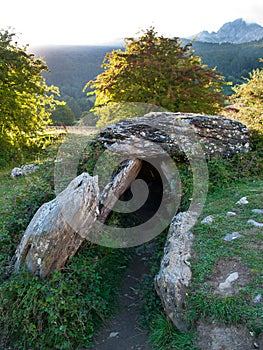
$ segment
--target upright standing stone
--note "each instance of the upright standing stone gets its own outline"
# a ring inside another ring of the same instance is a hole
[[[155,288],[162,302],[165,311],[167,315],[178,329],[181,331],[186,331],[186,325],[183,318],[183,311],[185,307],[185,301],[187,297],[187,292],[191,279],[192,274],[189,259],[191,256],[191,248],[194,238],[193,234],[189,231],[189,227],[191,227],[191,216],[187,211],[176,215],[172,221],[168,234],[164,250],[164,254],[162,259],[159,273],[155,276]]]

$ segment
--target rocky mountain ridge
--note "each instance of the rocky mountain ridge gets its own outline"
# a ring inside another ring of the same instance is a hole
[[[210,33],[206,30],[192,36],[191,39],[195,39],[195,40],[203,42],[216,43],[242,43],[259,40],[263,38],[263,27],[258,24],[254,23],[249,23],[245,22],[241,17],[235,21],[226,23],[216,32],[212,32]]]

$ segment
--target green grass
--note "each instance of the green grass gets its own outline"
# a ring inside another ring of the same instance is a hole
[[[195,339],[195,332],[193,331],[186,333],[181,333],[177,331],[174,327],[171,322],[169,322],[165,316],[161,313],[162,314],[156,314],[154,321],[152,321],[150,340],[151,343],[154,344],[155,348],[159,350],[165,350],[169,349],[180,350],[182,349],[187,350],[195,350],[193,343],[193,339]]]
[[[252,213],[252,209],[258,208],[262,208],[263,198],[263,181],[258,180],[249,183],[232,186],[208,196],[206,205],[202,214],[200,220],[207,215],[213,215],[215,221],[210,225],[206,225],[199,223],[196,224],[193,230],[195,237],[194,249],[200,258],[192,261],[193,269],[197,269],[199,260],[203,262],[196,272],[199,282],[203,282],[214,267],[214,262],[221,258],[240,257],[248,267],[252,269],[257,266],[259,271],[263,270],[262,247],[260,243],[263,237],[263,232],[262,228],[255,228],[246,222],[252,218],[262,222],[262,215]],[[238,231],[244,237],[226,243],[223,239],[227,233]],[[237,205],[236,203],[240,198],[246,196],[249,202],[247,205]],[[226,218],[226,214],[229,210],[237,213],[236,217]],[[256,251],[254,244],[260,244]]]
[[[261,214],[253,214],[251,210],[257,208],[262,208],[263,198],[263,181],[258,180],[243,184],[239,184],[217,192],[208,197],[206,206],[202,215],[214,215],[214,222],[210,225],[205,225],[200,223],[196,224],[193,230],[195,237],[194,247],[195,255],[191,262],[193,275],[191,286],[189,293],[188,308],[191,315],[191,322],[201,317],[209,317],[221,322],[230,323],[247,323],[252,330],[263,331],[263,321],[262,323],[263,312],[262,305],[253,304],[253,298],[258,294],[263,293],[263,261],[262,257],[263,251],[262,241],[263,237],[263,229],[253,227],[247,223],[248,219],[254,218],[260,222],[263,222]],[[213,280],[218,268],[217,264],[223,263],[227,264],[231,261],[237,261],[245,272],[249,275],[249,281],[243,286],[238,294],[230,297],[224,298],[214,295],[209,281]],[[229,242],[224,241],[225,234],[238,231],[243,237]],[[249,202],[247,205],[236,205],[237,200],[246,195]],[[236,217],[226,218],[227,211],[233,211],[237,213]]]
[[[0,185],[0,213],[3,213],[3,211],[8,204],[10,198],[16,195],[19,190],[23,187],[27,185],[27,178],[25,177],[20,177],[15,180],[10,177],[11,170],[10,168],[8,169],[0,170],[0,176],[1,180]]]

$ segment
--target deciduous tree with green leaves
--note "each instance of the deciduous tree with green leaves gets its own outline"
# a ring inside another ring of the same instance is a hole
[[[38,145],[43,137],[44,128],[50,121],[50,112],[56,103],[54,94],[58,94],[58,89],[53,86],[48,87],[41,73],[49,69],[43,60],[34,57],[34,55],[27,52],[27,47],[21,47],[14,40],[16,35],[6,30],[1,30],[0,33],[0,150],[2,159],[10,157],[23,151],[23,149]]]
[[[59,105],[55,107],[51,114],[51,118],[53,122],[54,125],[59,125],[57,126],[66,125],[73,125],[74,121],[74,114],[70,107],[66,104],[62,105]]]
[[[245,82],[243,84],[235,86],[233,89],[235,93],[230,99],[232,103],[237,104],[238,112],[235,117],[242,121],[249,129],[254,130],[263,134],[263,69],[255,69],[250,73],[249,78],[245,78]],[[263,62],[263,59],[260,59],[260,62]]]
[[[223,77],[213,69],[209,69],[206,65],[202,64],[201,58],[193,55],[193,51],[190,43],[183,47],[182,42],[179,38],[167,38],[162,36],[158,36],[153,27],[144,32],[138,39],[132,38],[127,38],[125,50],[115,50],[106,54],[103,65],[104,71],[96,77],[96,79],[88,82],[85,88],[91,87],[96,96],[95,106],[95,110],[102,106],[126,102],[140,102],[147,103],[162,107],[170,111],[177,112],[200,112],[213,114],[220,110],[224,100],[222,89],[224,84]]]

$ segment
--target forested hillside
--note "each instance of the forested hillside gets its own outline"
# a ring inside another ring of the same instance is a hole
[[[224,44],[199,42],[197,41],[192,44],[196,54],[202,57],[204,63],[208,64],[209,68],[217,67],[217,70],[225,76],[226,81],[231,81],[234,85],[242,83],[244,81],[241,77],[248,77],[250,72],[254,69],[259,68],[263,66],[259,61],[259,58],[263,57],[263,39],[252,42],[239,44],[223,43]],[[227,93],[231,92],[229,89]]]
[[[93,103],[91,99],[87,99],[86,93],[81,92],[88,80],[95,78],[102,70],[101,65],[106,52],[112,51],[113,47],[101,46],[52,46],[48,47],[34,48],[36,55],[44,59],[50,69],[50,73],[44,73],[48,85],[54,85],[59,87],[62,99],[67,102],[67,103],[74,113],[76,118],[80,117],[82,112],[90,109]]]
[[[47,63],[51,73],[45,73],[45,77],[48,84],[53,84],[59,87],[61,94],[61,98],[66,101],[68,105],[73,111],[76,118],[80,117],[83,111],[89,110],[93,104],[92,98],[87,98],[85,93],[81,92],[83,88],[88,81],[95,78],[102,71],[101,64],[106,53],[116,49],[116,47],[106,46],[54,46],[52,47],[42,47],[34,50],[37,55],[42,57]],[[211,68],[217,67],[217,71],[221,72],[227,81],[232,81],[233,85],[242,83],[242,77],[248,77],[249,73],[253,69],[263,66],[259,61],[259,57],[263,57],[263,40],[240,44],[233,44],[227,43],[221,44],[198,42],[194,42],[192,47],[195,51],[195,54],[201,56],[203,61]],[[234,93],[229,85],[225,90],[226,94]],[[185,45],[188,42],[184,40]]]

